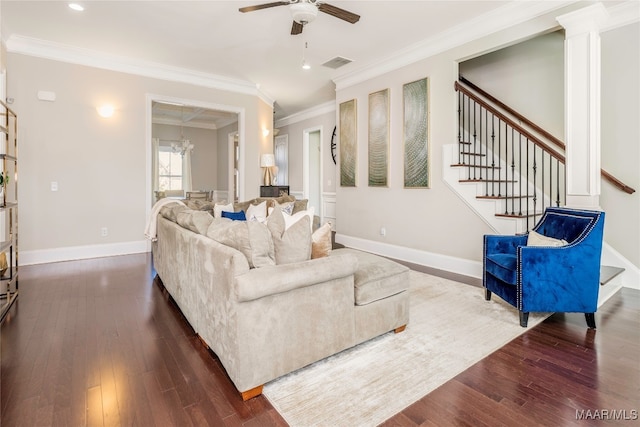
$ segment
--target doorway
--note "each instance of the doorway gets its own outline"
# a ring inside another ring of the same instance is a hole
[[[242,179],[244,167],[244,108],[229,106],[186,99],[147,94],[146,113],[146,203],[148,216],[155,201],[158,184],[158,164],[156,159],[158,151],[158,138],[154,138],[154,130],[160,126],[178,129],[178,139],[189,139],[194,146],[192,155],[193,163],[192,168],[194,176],[198,176],[197,165],[211,169],[212,164],[216,171],[215,177],[206,182],[199,184],[194,183],[194,187],[207,187],[206,190],[233,195],[242,198],[244,194]],[[194,135],[202,134],[206,129],[209,135],[213,132],[217,146],[213,155],[211,149],[199,148]],[[230,168],[227,160],[229,148],[225,140],[230,132],[236,134],[237,146],[233,148],[237,155],[237,167]],[[231,182],[234,187],[230,187]]]

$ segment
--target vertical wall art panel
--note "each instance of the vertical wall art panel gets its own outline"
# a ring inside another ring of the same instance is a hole
[[[428,129],[428,78],[403,85],[404,121],[404,184],[405,188],[429,188],[429,152]]]
[[[340,131],[339,145],[340,143],[340,185],[344,187],[356,187],[357,143],[356,99],[340,103],[339,119]]]
[[[369,118],[368,129],[369,133],[368,138],[368,166],[369,186],[380,187],[385,187],[388,183],[389,132],[389,88],[369,95]]]

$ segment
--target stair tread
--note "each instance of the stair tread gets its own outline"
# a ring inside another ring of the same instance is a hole
[[[623,268],[612,266],[606,266],[602,265],[600,268],[600,284],[605,285],[618,275],[626,270]]]
[[[452,164],[449,166],[454,167],[465,167],[480,168],[497,170],[502,169],[498,166],[484,165],[474,165],[468,164],[459,163],[455,164]]]
[[[496,200],[512,199],[529,198],[533,198],[533,195],[486,195],[482,196],[476,196],[477,199]]]
[[[544,213],[541,211],[537,212],[523,212],[522,214],[518,214],[514,213],[513,214],[507,213],[497,213],[494,215],[498,217],[509,218],[524,218],[529,217],[540,216]]]
[[[477,156],[482,157],[486,157],[486,154],[473,153],[469,152],[460,152],[461,155]]]
[[[462,179],[458,182],[465,183],[488,183],[486,182],[493,183],[516,183],[518,182],[514,180],[494,179]]]

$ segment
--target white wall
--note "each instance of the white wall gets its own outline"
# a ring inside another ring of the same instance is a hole
[[[322,157],[321,161],[323,170],[323,182],[321,186],[323,193],[334,193],[336,190],[336,167],[332,160],[330,146],[331,138],[336,121],[335,111],[318,114],[317,116],[298,121],[297,122],[281,126],[278,122],[276,125],[280,131],[279,135],[288,135],[289,151],[289,184],[291,192],[303,192],[303,169],[302,165],[303,157],[303,135],[305,129],[312,129],[320,127],[322,130]]]
[[[564,31],[555,31],[491,53],[460,63],[459,70],[461,75],[541,126],[557,138],[564,139]]]
[[[143,233],[147,216],[147,160],[151,129],[146,129],[147,95],[154,94],[242,108],[244,112],[245,166],[244,185],[247,198],[258,196],[260,179],[259,157],[267,143],[261,129],[270,129],[273,115],[272,108],[256,96],[160,80],[16,54],[7,54],[8,81],[7,96],[15,99],[13,107],[18,115],[19,130],[20,204],[19,214],[21,263],[78,258],[146,249]],[[96,107],[103,102],[112,102],[116,107],[116,113],[111,119],[103,119],[96,114]],[[35,97],[38,90],[54,91],[57,96],[55,103],[40,101]],[[59,182],[59,192],[50,192],[50,181]],[[100,227],[108,227],[110,236],[100,237]]]
[[[640,166],[640,74],[640,24],[636,23],[621,28],[605,32],[601,35],[602,49],[602,63],[601,156],[601,167],[637,191],[631,195],[627,194],[614,187],[606,181],[602,180],[600,204],[606,213],[605,226],[605,241],[640,269]]]
[[[414,262],[476,276],[480,276],[483,235],[495,233],[442,181],[442,170],[450,166],[442,164],[443,146],[456,143],[457,133],[456,93],[453,86],[458,74],[458,63],[546,33],[558,27],[555,17],[565,11],[559,10],[478,39],[447,50],[433,49],[433,55],[375,77],[365,78],[376,74],[366,69],[363,80],[351,75],[337,81],[337,104],[352,99],[357,99],[358,188],[337,187],[337,239],[346,243],[356,242],[361,247],[398,255]],[[402,85],[428,76],[430,90],[429,99],[430,107],[429,124],[431,183],[431,189],[403,189]],[[389,188],[367,188],[367,100],[369,94],[386,88],[390,89],[390,118],[391,122],[390,141],[390,165]],[[383,226],[386,230],[385,237],[379,232]],[[464,264],[464,273],[457,268]]]

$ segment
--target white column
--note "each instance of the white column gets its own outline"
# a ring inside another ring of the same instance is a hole
[[[600,147],[600,86],[601,72],[600,37],[599,30],[608,17],[608,13],[602,3],[598,3],[558,17],[557,21],[565,28],[565,107],[566,179],[567,198],[566,203],[568,207],[599,209],[601,156]]]

